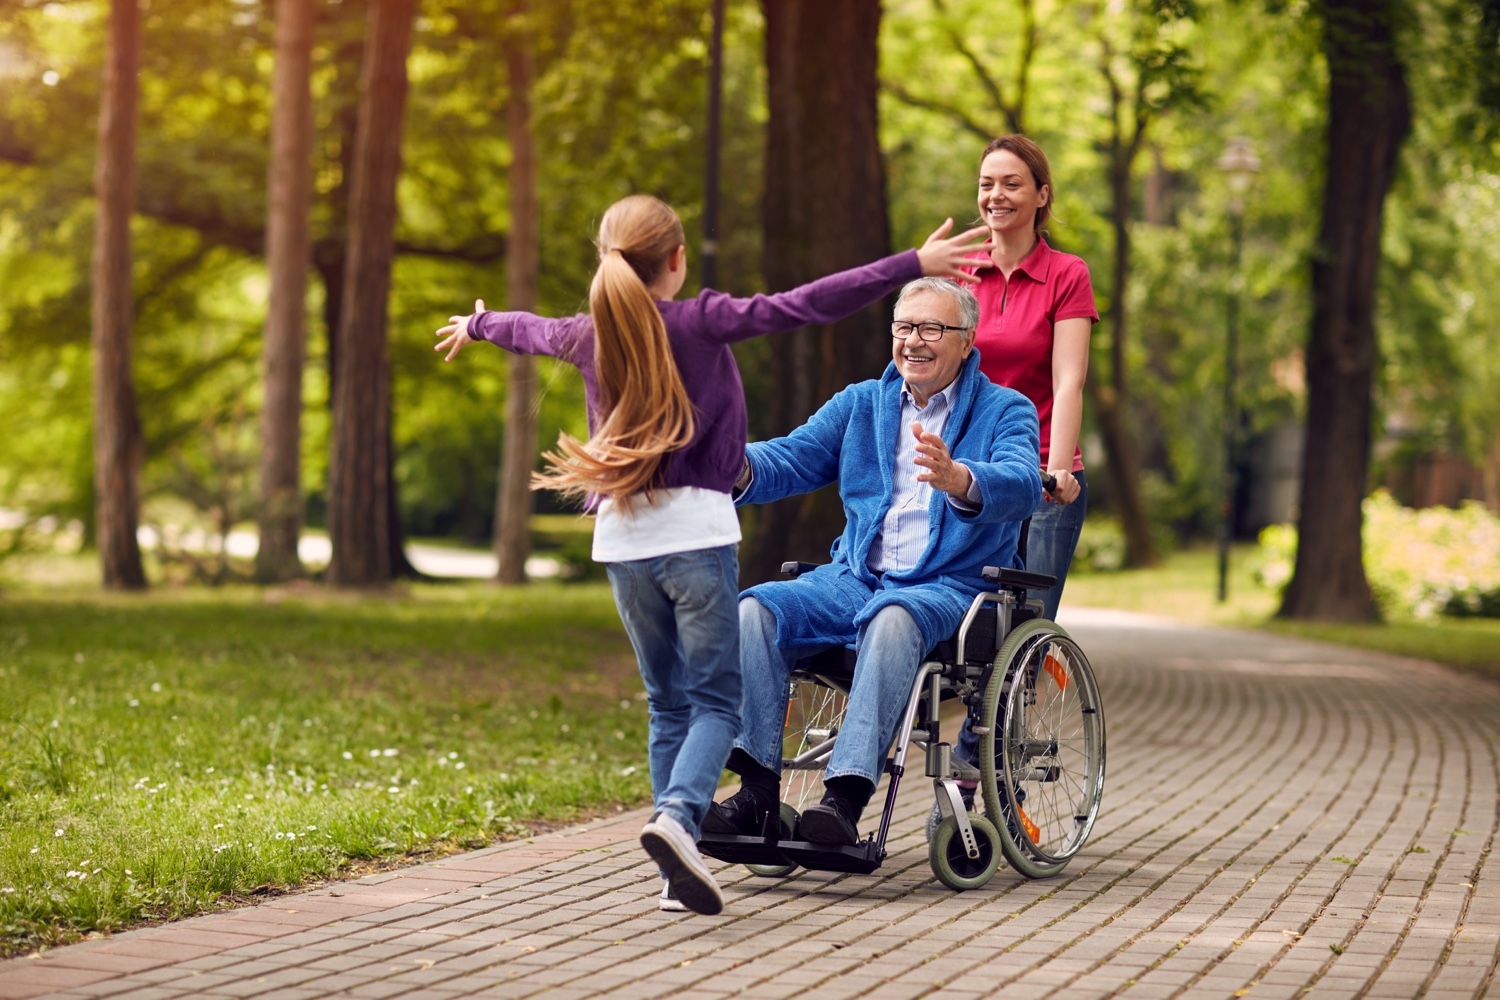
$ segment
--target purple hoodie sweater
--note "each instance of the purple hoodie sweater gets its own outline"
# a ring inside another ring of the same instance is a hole
[[[748,425],[742,382],[729,344],[761,335],[791,330],[804,325],[833,323],[875,302],[922,275],[917,253],[913,250],[826,277],[782,293],[739,298],[708,290],[687,301],[658,301],[675,360],[695,410],[696,428],[691,442],[668,456],[663,469],[663,488],[696,486],[729,494],[742,469]],[[583,375],[591,430],[599,414],[599,392],[594,367],[594,335],[589,314],[549,320],[526,312],[489,312],[475,315],[467,331],[472,338],[486,340],[514,353],[553,356],[574,364]]]

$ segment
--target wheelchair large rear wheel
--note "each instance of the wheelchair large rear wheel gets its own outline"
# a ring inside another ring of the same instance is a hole
[[[1099,811],[1105,770],[1105,724],[1097,684],[1084,652],[1062,628],[1048,620],[1031,620],[1015,628],[1002,645],[984,695],[982,710],[990,730],[979,740],[981,783],[987,815],[996,821],[1006,859],[1028,878],[1043,878],[1059,873],[1087,840]]]

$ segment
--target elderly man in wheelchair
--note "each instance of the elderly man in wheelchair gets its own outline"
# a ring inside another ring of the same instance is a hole
[[[1008,683],[988,683],[998,664],[996,642],[1038,606],[1027,607],[1025,588],[1045,585],[1047,579],[1019,571],[1020,526],[1042,498],[1036,412],[1025,396],[991,383],[980,371],[973,343],[979,305],[966,287],[946,279],[923,278],[902,289],[892,325],[892,363],[879,379],[855,384],[838,393],[802,427],[780,439],[750,444],[736,502],[762,504],[838,482],[847,522],[828,563],[749,590],[741,599],[742,728],[727,767],[742,778],[739,791],[711,809],[703,825],[703,851],[766,875],[806,867],[848,871],[872,871],[880,862],[908,740],[925,743],[941,814],[949,819],[941,848],[960,888],[988,880],[1009,840],[1034,848],[1013,814],[1009,839],[984,820],[966,815],[957,782],[981,776],[937,741],[937,702],[964,694],[984,754],[1006,771],[1004,747],[1011,740],[1017,780],[1050,767],[1063,748],[1014,729],[1007,735],[982,724],[988,691],[992,721],[1014,700],[1020,717],[1035,679],[1045,658],[1057,654],[1058,629],[1034,638]],[[835,691],[846,701],[840,719],[793,735],[796,747],[813,750],[797,760],[784,756],[798,679]],[[782,768],[808,767],[826,765],[822,800],[795,813],[782,805]],[[860,843],[859,822],[882,775],[893,776],[878,837]],[[1008,787],[992,765],[984,802],[998,816]],[[1102,716],[1092,783],[1095,808],[1102,771]],[[1083,656],[1069,640],[1067,678]]]

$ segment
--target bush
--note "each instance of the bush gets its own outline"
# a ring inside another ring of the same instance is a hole
[[[1436,614],[1500,617],[1500,520],[1478,502],[1468,501],[1458,509],[1442,508],[1411,509],[1403,507],[1382,489],[1365,500],[1363,538],[1366,573],[1378,602],[1386,613],[1425,619]],[[1290,579],[1296,550],[1296,529],[1288,524],[1266,528],[1260,535],[1260,563],[1255,578],[1270,588],[1280,591]]]
[[[1109,515],[1091,514],[1085,518],[1070,570],[1102,572],[1115,572],[1123,568],[1125,552],[1125,541],[1123,529],[1118,519]]]

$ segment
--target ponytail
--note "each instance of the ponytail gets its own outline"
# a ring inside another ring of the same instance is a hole
[[[681,224],[672,209],[654,197],[635,194],[616,203],[604,214],[599,233],[600,263],[591,284],[589,299],[595,337],[594,361],[600,396],[600,418],[587,443],[561,433],[556,451],[544,453],[549,469],[532,477],[532,487],[553,489],[570,498],[596,494],[611,498],[628,511],[636,494],[659,488],[661,465],[667,453],[684,447],[694,437],[694,410],[674,359],[663,318],[647,287],[658,278],[684,240]]]

